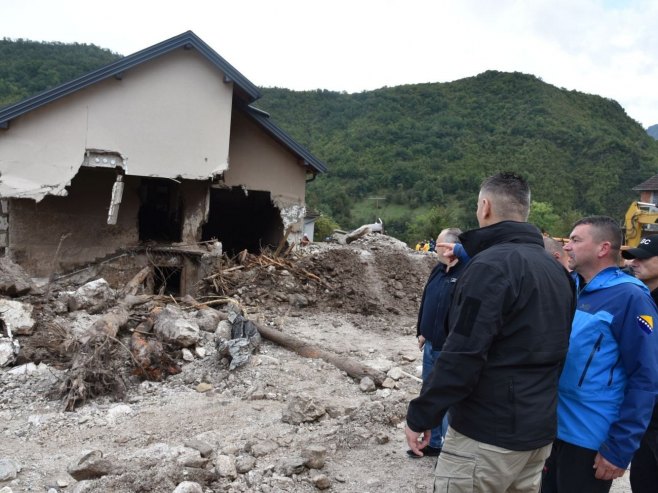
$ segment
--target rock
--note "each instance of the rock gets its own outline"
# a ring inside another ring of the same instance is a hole
[[[417,355],[416,354],[408,353],[403,353],[401,356],[404,361],[411,362],[415,361],[417,359]]]
[[[376,390],[376,386],[374,382],[370,377],[367,376],[362,378],[360,382],[359,387],[362,392],[373,392]]]
[[[61,295],[67,304],[68,310],[72,312],[80,310],[84,310],[91,314],[103,312],[116,301],[116,293],[109,285],[105,279],[101,278],[87,283],[74,291],[64,292]]]
[[[19,464],[15,461],[11,459],[0,459],[0,481],[5,481],[12,480],[16,478],[20,468]]]
[[[286,457],[280,461],[277,467],[277,471],[281,474],[285,476],[291,476],[294,474],[300,474],[304,471],[304,467],[305,461],[302,457]]]
[[[378,444],[385,444],[389,442],[389,437],[385,432],[381,431],[375,435],[375,439]]]
[[[254,457],[259,457],[264,456],[269,454],[275,450],[279,447],[277,443],[272,440],[265,440],[254,444],[250,446],[249,450]]]
[[[195,390],[200,393],[204,393],[209,391],[213,388],[211,384],[204,382],[202,382],[197,385]]]
[[[380,358],[372,360],[368,360],[367,363],[371,368],[378,370],[382,372],[388,372],[393,366],[393,362],[387,359]]]
[[[226,455],[220,455],[216,458],[215,465],[216,471],[219,476],[227,478],[233,480],[237,478],[237,472],[235,463],[234,459],[230,456]]]
[[[317,489],[322,490],[328,489],[331,485],[329,478],[323,474],[317,474],[312,476],[311,477],[311,481]]]
[[[0,489],[0,493],[13,493],[12,489],[10,487],[6,486],[1,488]]]
[[[304,465],[310,469],[321,469],[324,467],[327,451],[326,447],[319,445],[311,445],[302,449],[302,456],[304,459]]]
[[[109,460],[102,457],[102,452],[98,450],[88,451],[82,454],[77,461],[72,464],[67,468],[67,472],[75,479],[79,481],[90,479],[96,479],[106,475],[115,473],[116,469],[112,463]]]
[[[17,355],[19,354],[20,348],[18,341],[12,339],[7,337],[0,337],[0,367],[4,367],[13,364],[16,359]]]
[[[188,347],[196,345],[200,340],[199,328],[196,323],[186,319],[184,313],[179,309],[171,305],[168,305],[156,315],[153,327],[154,332],[163,342],[172,343],[180,347]]]
[[[193,354],[189,349],[185,348],[183,349],[182,350],[182,357],[184,361],[188,361],[189,362],[194,361],[194,359],[195,359]]]
[[[221,313],[216,310],[212,308],[204,308],[196,312],[195,321],[201,331],[208,332],[215,332],[221,319]]]
[[[133,409],[128,405],[124,404],[120,404],[114,406],[108,410],[107,415],[108,423],[114,425],[119,417],[129,415],[133,413]]]
[[[324,406],[314,400],[314,399],[307,395],[300,395],[302,396],[291,397],[289,400],[289,404],[282,414],[282,421],[291,424],[300,424],[303,422],[312,422],[317,420],[321,417],[326,414],[326,410]]]
[[[14,297],[21,296],[28,293],[31,288],[30,278],[23,268],[5,256],[6,257],[0,257],[0,295]]]
[[[196,439],[192,439],[184,442],[184,446],[199,451],[200,455],[205,458],[210,457],[213,453],[213,447],[209,444],[201,440]]]
[[[252,470],[256,466],[256,461],[254,457],[246,455],[237,457],[235,462],[237,473],[244,474]]]
[[[0,317],[6,326],[10,328],[13,335],[32,335],[35,329],[35,321],[32,317],[33,310],[33,306],[29,304],[17,301],[4,299],[0,299]]]
[[[182,466],[192,468],[205,468],[209,461],[209,458],[201,456],[199,451],[194,449],[188,448],[184,448],[176,459],[176,463]]]
[[[402,369],[398,367],[393,367],[387,372],[387,376],[396,381],[401,379],[403,375],[402,373]]]
[[[308,298],[305,296],[301,294],[292,294],[288,296],[288,302],[293,306],[297,308],[303,308],[308,307],[309,303]]]
[[[174,493],[203,493],[203,487],[198,483],[190,481],[183,481],[177,485],[173,492]]]
[[[231,338],[232,324],[227,320],[221,320],[218,324],[215,333],[216,337],[222,339],[226,340],[230,340]]]
[[[395,388],[396,384],[396,381],[389,377],[387,377],[382,383],[382,387],[383,387],[387,389]]]
[[[202,359],[206,356],[207,352],[207,351],[204,347],[198,346],[195,349],[195,353],[198,358]]]
[[[292,491],[294,487],[294,483],[291,478],[275,474],[274,473],[270,479],[270,484],[273,488],[277,488],[283,491]]]

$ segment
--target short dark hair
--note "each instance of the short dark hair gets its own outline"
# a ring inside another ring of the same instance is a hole
[[[574,228],[580,225],[588,225],[592,226],[594,238],[600,242],[606,241],[610,242],[612,250],[620,250],[623,240],[623,236],[621,228],[615,220],[608,216],[593,215],[580,219],[574,223],[573,228]]]
[[[496,215],[501,219],[523,218],[523,220],[527,220],[529,214],[531,198],[531,193],[528,183],[520,176],[512,172],[501,172],[486,178],[481,185],[480,191],[495,197],[494,204]]]

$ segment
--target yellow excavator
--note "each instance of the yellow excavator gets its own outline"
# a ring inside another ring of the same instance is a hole
[[[643,237],[658,234],[658,205],[644,202],[634,201],[629,207],[625,215],[624,226],[625,246],[630,248],[637,247]]]

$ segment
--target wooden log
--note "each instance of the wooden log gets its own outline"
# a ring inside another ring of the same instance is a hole
[[[140,286],[151,273],[153,268],[149,265],[140,270],[123,288],[120,292],[118,296],[124,297],[128,295],[135,295]]]
[[[274,329],[255,324],[262,337],[281,346],[291,350],[302,356],[309,358],[320,359],[332,364],[352,377],[360,379],[367,376],[371,378],[379,386],[381,386],[386,377],[385,373],[363,364],[353,358],[343,357],[327,351],[323,350],[296,337],[286,334]]]

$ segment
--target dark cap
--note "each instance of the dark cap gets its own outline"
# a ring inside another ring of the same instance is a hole
[[[632,259],[636,258],[641,259],[646,259],[654,256],[658,256],[658,235],[654,235],[654,236],[643,238],[637,248],[630,248],[621,252],[623,258],[628,259]]]

